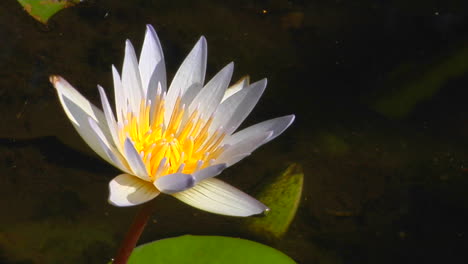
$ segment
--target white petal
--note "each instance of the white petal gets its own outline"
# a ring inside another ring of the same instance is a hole
[[[128,165],[124,159],[118,152],[114,152],[111,150],[103,146],[104,149],[107,155],[112,162],[109,162],[117,168],[124,172],[129,173],[131,173],[131,170],[130,170]],[[100,144],[104,145],[104,143],[102,143]]]
[[[105,92],[103,88],[99,85],[98,84],[98,89],[100,94],[102,106],[103,106],[104,114],[106,118],[107,124],[113,140],[113,144],[120,150],[119,145],[120,147],[120,142],[117,133],[117,126],[114,114],[113,113],[112,109],[108,100]]]
[[[157,179],[154,183],[156,187],[160,192],[168,194],[172,194],[186,190],[193,187],[195,183],[195,179],[192,175],[188,174],[180,173],[175,173],[173,174],[166,175]]]
[[[105,137],[103,133],[94,119],[88,117],[88,121],[91,127],[94,131],[95,133],[98,137],[99,142],[102,148],[109,159],[110,160],[109,162],[116,167],[122,171],[129,173],[131,173],[131,172],[128,168],[124,159],[121,154]]]
[[[105,151],[102,147],[99,138],[89,124],[88,118],[92,118],[98,125],[106,139],[110,139],[111,136],[106,123],[106,119],[102,111],[93,105],[68,83],[66,80],[59,76],[51,76],[50,80],[56,89],[58,94],[59,99],[63,107],[66,114],[71,121],[77,131],[87,144],[101,157],[108,162],[112,163]]]
[[[227,99],[222,103],[220,105],[217,110],[215,120],[214,118],[212,126],[214,130],[220,126],[224,127],[227,134],[234,132],[252,110],[257,103],[263,92],[266,86],[266,79],[264,79],[254,83],[238,92]]]
[[[255,134],[248,138],[246,138],[242,141],[238,142],[234,145],[230,145],[216,160],[217,163],[225,163],[229,166],[231,166],[242,159],[243,157],[247,156],[256,149],[262,145],[273,135],[273,131],[267,131],[269,132],[259,133]]]
[[[244,99],[238,106],[230,119],[227,123],[223,125],[228,133],[231,133],[237,129],[244,120],[250,113],[257,103],[263,93],[267,83],[266,79],[263,79],[245,88],[248,91]],[[242,91],[238,92],[242,94]]]
[[[197,108],[200,112],[200,116],[205,119],[210,117],[213,112],[218,106],[222,99],[224,95],[225,91],[228,86],[232,76],[234,64],[231,62],[215,75],[198,94],[194,99],[191,104],[189,108],[189,112],[191,112]]]
[[[132,206],[140,204],[151,200],[156,197],[160,192],[149,182],[144,181],[132,175],[126,174],[121,174],[116,177],[110,181],[109,186],[110,193],[108,200],[112,205],[124,207],[125,206]]]
[[[218,164],[205,168],[194,173],[193,172],[193,176],[195,180],[197,183],[209,178],[211,178],[217,176],[226,168],[227,168],[227,165],[223,163],[224,164]]]
[[[189,87],[183,95],[182,97],[181,104],[190,105],[191,103],[194,99],[199,93],[203,87],[202,84],[196,83],[194,83]]]
[[[132,112],[137,115],[139,114],[139,109],[140,103],[143,98],[143,94],[140,75],[139,68],[134,49],[130,41],[126,39],[125,54],[123,65],[122,76],[122,83],[124,91],[127,93]]]
[[[260,202],[250,196],[226,183],[215,178],[210,178],[199,183],[194,187],[185,191],[173,194],[174,197],[194,207],[210,212],[223,215],[244,217],[262,213],[268,210],[268,208]]]
[[[223,97],[222,102],[226,100],[228,98],[241,90],[249,85],[250,81],[250,77],[249,76],[245,76],[238,81],[227,89]]]
[[[139,154],[135,148],[133,144],[129,138],[128,137],[125,141],[124,146],[125,157],[134,174],[141,179],[146,181],[150,181],[150,180],[146,167],[141,158]]]
[[[212,131],[217,129],[222,126],[224,127],[229,121],[236,111],[241,102],[244,100],[247,95],[248,91],[246,88],[240,91],[221,103],[218,108],[215,114],[215,115],[210,131]]]
[[[198,84],[203,86],[205,77],[207,56],[207,48],[206,39],[202,36],[188,55],[176,73],[168,91],[166,98],[166,103],[165,120],[169,120],[173,110],[175,102],[177,98],[180,94],[184,94],[186,90],[194,84]]]
[[[160,101],[164,94],[162,91],[161,83],[158,83],[157,85],[157,89],[150,89],[149,92],[150,93],[147,98],[147,106],[150,102],[150,110],[149,119],[149,121],[151,125],[154,121],[154,116],[156,113],[155,109],[157,109],[158,108],[161,101]],[[159,99],[156,98],[160,97],[159,98]]]
[[[127,107],[128,97],[126,89],[124,89],[122,83],[121,78],[117,70],[114,65],[112,65],[112,69],[114,88],[114,92],[116,111],[117,120],[122,123],[128,111]]]
[[[50,80],[56,89],[58,93],[60,101],[65,98],[72,102],[83,111],[86,115],[90,116],[97,121],[104,121],[105,119],[103,115],[102,111],[93,105],[84,97],[70,84],[66,80],[60,76],[50,76]],[[67,115],[73,123],[79,125],[79,123],[76,119],[73,113],[65,105],[64,109]],[[62,104],[64,103],[61,101]]]
[[[242,160],[247,157],[251,155],[250,151],[249,153],[243,153],[235,155],[230,155],[229,157],[223,158],[224,162],[228,162],[229,164],[229,166],[231,166]]]
[[[287,116],[279,117],[262,122],[244,129],[240,131],[235,133],[229,137],[224,141],[225,144],[234,145],[247,139],[257,134],[262,134],[271,131],[274,133],[267,139],[270,141],[275,138],[291,125],[295,118],[295,115],[289,115]],[[264,144],[268,142],[267,141],[262,143]]]
[[[161,93],[167,92],[166,91],[166,76],[164,62],[160,62],[156,67],[151,77],[148,85],[145,89],[147,90],[146,97],[147,100],[152,100],[154,103],[155,97],[156,99],[157,91],[158,87],[161,87]]]
[[[166,90],[166,72],[164,62],[164,58],[162,48],[159,40],[155,30],[151,25],[147,25],[146,30],[145,38],[144,40],[139,62],[139,67],[141,78],[142,85],[144,93],[147,94],[147,90],[149,86],[152,76],[157,76],[154,85],[156,86],[158,82],[161,82],[162,87]],[[158,66],[157,70],[154,69]]]

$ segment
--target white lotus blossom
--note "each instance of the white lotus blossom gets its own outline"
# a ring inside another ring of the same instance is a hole
[[[116,69],[112,67],[115,97],[115,115],[103,88],[98,85],[103,111],[97,108],[60,76],[51,76],[50,80],[56,89],[61,103],[67,115],[82,138],[99,156],[124,172],[111,180],[109,186],[110,191],[109,202],[116,206],[134,206],[148,201],[163,193],[169,194],[194,207],[214,213],[233,216],[247,216],[264,212],[269,208],[245,193],[214,177],[220,174],[223,170],[250,155],[254,150],[281,134],[294,121],[294,115],[284,116],[266,121],[235,132],[259,100],[266,86],[266,79],[250,84],[247,77],[228,88],[233,71],[233,63],[228,64],[209,81],[205,85],[205,76],[207,56],[207,46],[205,38],[201,37],[181,65],[168,89],[166,83],[166,72],[163,54],[159,40],[153,27],[148,24],[141,53],[138,61],[131,41],[126,41],[124,62],[121,77]]]

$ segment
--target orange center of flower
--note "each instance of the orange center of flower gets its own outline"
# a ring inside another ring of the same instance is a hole
[[[157,178],[165,175],[178,172],[191,173],[211,165],[218,156],[222,153],[223,149],[221,144],[226,134],[219,130],[210,133],[209,129],[213,119],[204,120],[200,117],[200,113],[196,110],[190,113],[186,113],[185,105],[181,105],[181,99],[178,97],[174,106],[172,114],[169,122],[164,122],[165,103],[164,96],[159,93],[156,97],[154,103],[141,102],[138,116],[129,111],[125,117],[125,123],[119,127],[119,137],[122,147],[127,137],[131,139],[146,166],[148,173],[153,181]],[[165,158],[165,163],[161,161]]]

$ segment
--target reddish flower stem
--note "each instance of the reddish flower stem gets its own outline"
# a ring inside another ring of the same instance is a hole
[[[112,264],[126,264],[142,233],[153,211],[154,207],[154,202],[148,202],[143,205],[139,210],[136,215],[130,227],[125,236],[114,260]]]

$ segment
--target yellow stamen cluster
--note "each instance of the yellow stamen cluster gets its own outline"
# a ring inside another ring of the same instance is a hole
[[[123,148],[126,138],[130,139],[144,162],[148,173],[152,181],[156,180],[159,177],[176,172],[191,173],[208,166],[222,153],[224,149],[221,144],[226,134],[220,129],[211,133],[209,132],[213,119],[204,120],[197,109],[190,113],[186,113],[187,110],[185,105],[181,105],[181,100],[180,95],[177,99],[170,119],[166,126],[164,121],[165,103],[165,97],[163,93],[158,92],[154,101],[154,105],[151,101],[141,101],[138,116],[131,112],[127,113],[124,119],[125,123],[119,125],[119,138]]]

